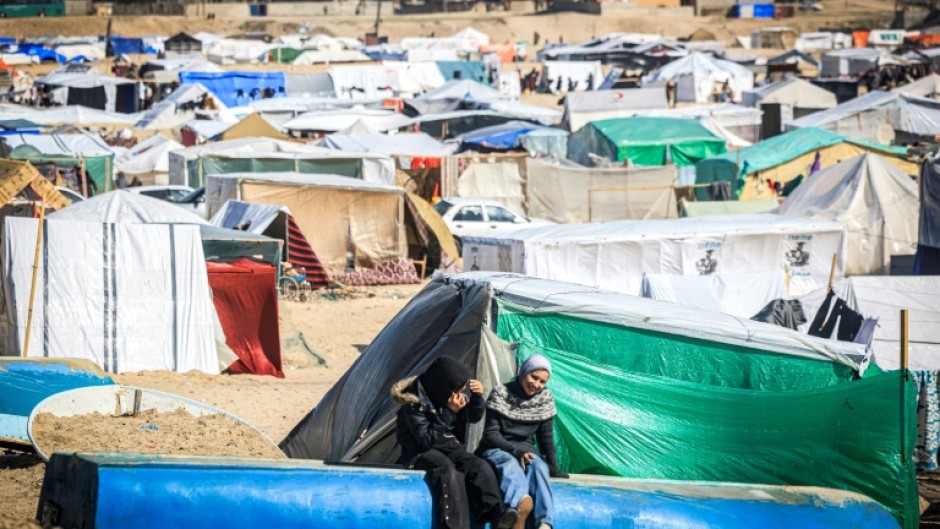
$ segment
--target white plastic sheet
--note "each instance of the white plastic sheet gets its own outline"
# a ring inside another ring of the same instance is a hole
[[[700,276],[661,274],[644,274],[642,288],[643,297],[669,302],[710,311],[720,312],[745,319],[750,319],[773,300],[788,298],[785,272],[779,271],[730,274],[716,274]]]
[[[33,313],[29,357],[76,357],[92,360],[110,374],[141,370],[202,371],[212,374],[219,374],[218,356],[215,349],[213,308],[198,226],[90,223],[49,219],[45,225]],[[6,350],[18,355],[24,354],[26,321],[38,224],[37,219],[11,218],[6,221],[4,236],[4,276],[7,337]]]

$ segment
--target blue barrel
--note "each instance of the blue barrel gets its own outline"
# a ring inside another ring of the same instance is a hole
[[[422,473],[414,471],[325,464],[316,461],[221,458],[102,453],[86,454],[54,454],[47,467],[38,508],[40,518],[66,528],[124,529],[209,528],[244,529],[273,528],[390,529],[433,529],[432,499]],[[792,528],[809,529],[894,529],[899,527],[892,516],[877,503],[859,494],[819,488],[644,480],[591,476],[574,476],[569,480],[553,480],[556,528],[627,528],[642,527],[668,529]]]
[[[29,442],[27,429],[28,417],[35,406],[47,397],[60,392],[83,387],[114,384],[112,380],[92,361],[80,359],[52,359],[46,358],[30,359],[18,358],[0,358],[0,437],[19,439]]]

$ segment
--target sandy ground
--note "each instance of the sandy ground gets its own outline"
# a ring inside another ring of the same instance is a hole
[[[423,285],[392,286],[361,288],[352,299],[315,299],[306,303],[282,302],[280,308],[282,342],[285,342],[283,379],[266,376],[238,375],[212,376],[201,373],[143,372],[114,376],[115,383],[149,388],[176,394],[209,404],[239,416],[262,430],[277,443],[310,411],[333,384],[358,357],[360,353]],[[5,527],[4,519],[25,520],[35,515],[43,474],[43,464],[33,464],[24,458],[0,458],[0,528]],[[327,367],[320,366],[316,358],[298,345],[298,332],[302,334],[308,345],[327,362]],[[5,468],[1,465],[6,465],[26,468]]]

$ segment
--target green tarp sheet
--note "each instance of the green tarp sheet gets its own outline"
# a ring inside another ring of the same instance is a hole
[[[271,62],[283,64],[290,64],[292,62],[306,50],[288,47],[280,47],[267,52]]]
[[[639,166],[661,166],[670,161],[679,168],[695,165],[698,161],[726,152],[725,141],[713,134],[697,121],[688,119],[644,117],[633,117],[594,121],[572,134],[569,140],[569,158],[581,164],[588,164],[588,152],[622,162],[628,160]]]
[[[698,184],[722,181],[730,181],[735,183],[734,189],[737,195],[742,187],[746,175],[765,170],[787,162],[807,153],[844,142],[855,144],[875,152],[900,156],[906,155],[907,149],[900,147],[895,147],[848,138],[820,128],[809,127],[781,134],[740,150],[719,155],[700,161],[696,165],[696,180]],[[700,199],[707,200],[707,190],[695,192]]]
[[[916,434],[914,387],[903,372],[884,372],[872,365],[861,379],[847,365],[756,350],[694,338],[596,322],[553,311],[532,312],[503,301],[499,303],[498,337],[517,344],[520,360],[536,352],[546,355],[554,364],[549,386],[555,394],[558,411],[556,430],[561,462],[569,472],[645,478],[817,486],[859,492],[877,501],[889,509],[906,529],[914,529],[918,522],[917,489],[912,458]]]

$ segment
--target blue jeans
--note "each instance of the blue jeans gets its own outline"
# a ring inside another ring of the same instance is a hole
[[[518,460],[511,454],[498,449],[489,449],[483,453],[483,458],[493,465],[505,503],[510,506],[516,508],[523,497],[528,494],[533,500],[533,510],[526,523],[528,528],[537,528],[542,522],[553,526],[553,498],[549,480],[549,468],[543,459],[537,457],[523,470]]]

